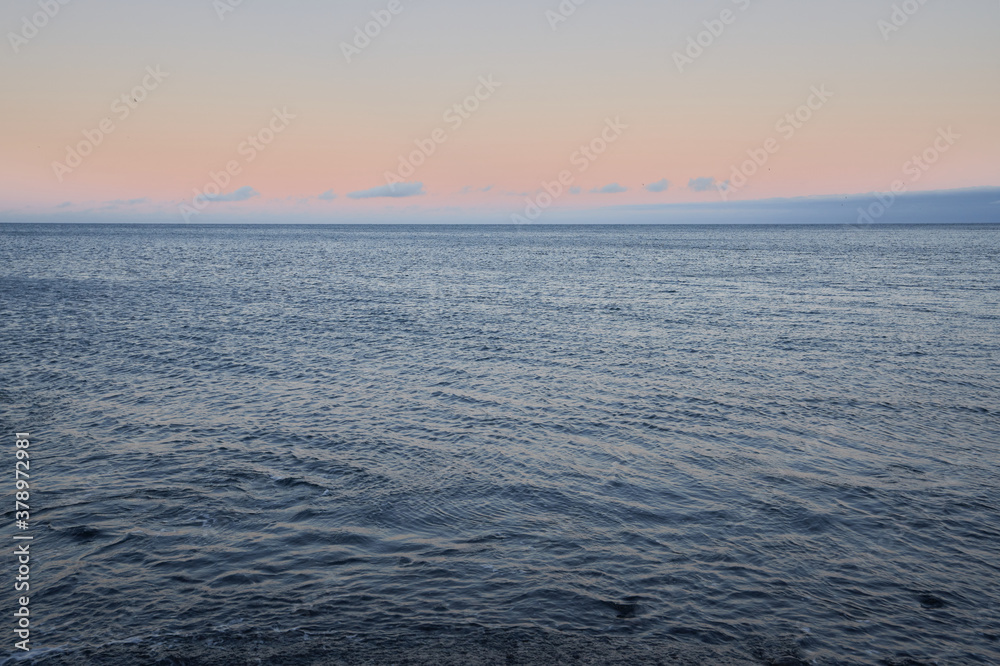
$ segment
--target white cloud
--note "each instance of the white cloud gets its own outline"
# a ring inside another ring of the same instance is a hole
[[[645,186],[645,189],[650,192],[658,193],[667,191],[670,186],[670,182],[665,178],[661,180],[650,184]]]
[[[397,198],[416,196],[427,194],[423,190],[423,185],[421,181],[416,183],[399,183],[392,185],[387,185],[350,193],[346,196],[353,199],[384,198],[382,197]]]
[[[485,193],[491,191],[493,186],[489,185],[481,188],[475,188],[471,186],[466,186],[462,188],[459,192],[459,194],[469,194],[477,192],[481,193]]]
[[[115,206],[124,205],[131,206],[149,203],[151,201],[147,196],[142,198],[126,200],[121,199],[105,202],[109,206]],[[68,201],[67,204],[63,204],[61,207],[68,205]]]
[[[608,194],[614,194],[627,192],[628,188],[622,186],[617,183],[612,183],[601,188],[596,188],[590,191],[591,193]]]
[[[230,202],[243,201],[260,195],[253,187],[245,186],[227,194],[222,194],[214,196],[205,195],[206,200],[214,202]]]
[[[716,183],[715,177],[704,177],[702,178],[698,178],[690,179],[688,185],[689,189],[696,192],[703,192],[708,191],[714,187]]]

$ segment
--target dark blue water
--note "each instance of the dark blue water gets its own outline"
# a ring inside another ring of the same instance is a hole
[[[502,636],[597,653],[600,645],[705,663],[1000,664],[1000,226],[794,227],[151,227],[0,226],[0,402],[3,432],[32,432],[34,542],[31,656],[74,663],[140,663],[158,650],[174,650],[178,663],[235,663],[239,641],[292,656],[312,645],[356,646],[391,660],[395,651]],[[0,447],[13,470],[12,438]],[[4,515],[13,534],[13,500]]]

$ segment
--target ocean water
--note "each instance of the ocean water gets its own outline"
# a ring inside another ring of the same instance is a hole
[[[13,648],[13,558],[6,563],[3,663],[408,663],[501,663],[998,664],[1000,648],[1000,226],[457,227],[55,226],[0,226],[0,398],[8,541],[13,533],[13,431],[32,432],[32,650],[26,657]]]

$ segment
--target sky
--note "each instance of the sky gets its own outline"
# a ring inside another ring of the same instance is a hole
[[[224,0],[9,0],[0,7],[0,221],[219,222],[680,222],[709,217],[733,221],[777,207],[809,222],[810,201],[823,221],[894,221],[932,194],[974,206],[976,221],[1000,221],[1000,94],[1000,0],[676,0],[508,0],[490,3],[449,0]]]

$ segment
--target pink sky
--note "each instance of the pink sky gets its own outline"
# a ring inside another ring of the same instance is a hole
[[[580,192],[557,195],[552,209],[583,211],[606,206],[859,193],[886,190],[900,178],[914,191],[1000,185],[1000,7],[995,2],[927,3],[903,22],[888,2],[850,0],[832,5],[732,0],[702,3],[588,2],[562,21],[555,2],[516,1],[492,7],[453,2],[353,2],[245,3],[220,16],[209,0],[184,0],[164,6],[97,0],[65,5],[44,22],[32,18],[40,9],[34,2],[9,2],[0,12],[8,39],[2,54],[0,209],[8,216],[96,214],[182,221],[184,205],[206,204],[195,220],[236,219],[248,213],[345,221],[382,218],[403,221],[444,210],[506,217],[521,210],[566,170]],[[403,170],[415,196],[379,197],[387,177],[423,145],[412,173]],[[374,16],[385,23],[363,48],[344,49]],[[218,202],[194,198],[231,165]],[[934,164],[907,176],[907,162],[924,153]],[[614,119],[621,130],[602,152],[602,132]],[[718,184],[739,179],[739,169],[753,174],[723,195]],[[940,131],[955,139],[944,148]],[[593,141],[594,155],[580,151]]]

